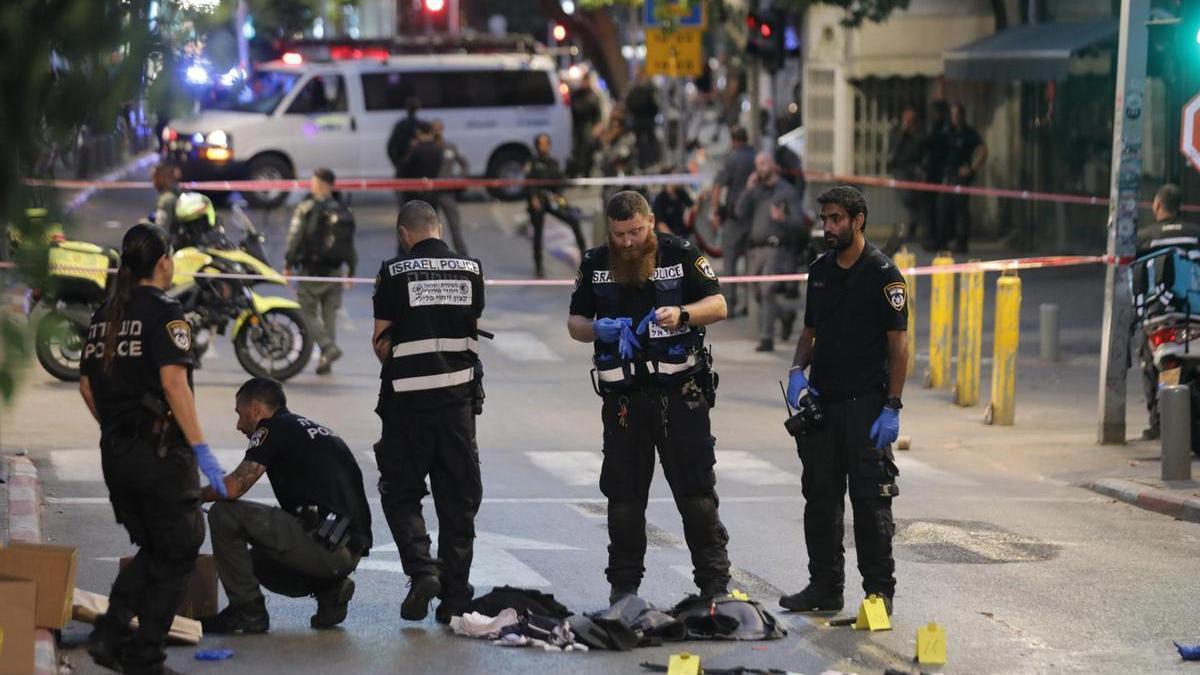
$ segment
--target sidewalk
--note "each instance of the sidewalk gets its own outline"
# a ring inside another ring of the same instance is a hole
[[[42,543],[41,521],[42,503],[41,488],[37,469],[31,460],[23,455],[3,454],[0,458],[0,502],[0,543],[6,544],[11,541]],[[49,630],[40,628],[35,631],[35,675],[48,675],[59,672],[55,635]]]

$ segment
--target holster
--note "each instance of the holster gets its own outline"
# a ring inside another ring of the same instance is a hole
[[[477,362],[474,367],[473,391],[472,400],[473,411],[476,416],[481,415],[483,411],[483,405],[485,397],[485,393],[483,385],[483,370],[481,362]]]
[[[297,507],[296,514],[303,526],[317,542],[332,551],[347,543],[350,536],[349,528],[351,520],[349,516],[341,515],[314,505]]]
[[[700,353],[700,366],[694,375],[696,383],[700,388],[710,408],[714,408],[716,403],[716,392],[719,385],[719,375],[713,369],[713,358],[710,346],[704,348]]]
[[[182,433],[174,419],[172,412],[166,402],[150,393],[145,393],[142,398],[141,404],[151,415],[147,436],[154,444],[158,458],[165,458],[171,448],[176,447],[182,443]]]

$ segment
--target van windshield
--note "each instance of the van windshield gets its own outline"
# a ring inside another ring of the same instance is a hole
[[[300,73],[264,70],[253,73],[240,87],[228,88],[215,87],[201,104],[202,108],[208,110],[222,110],[271,114],[283,98],[289,93],[300,77]]]

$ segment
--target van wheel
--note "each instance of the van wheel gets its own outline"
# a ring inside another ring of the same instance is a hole
[[[248,179],[268,181],[294,179],[294,173],[290,165],[282,158],[275,155],[264,155],[255,158],[249,163],[248,172]],[[248,191],[243,194],[252,206],[260,208],[274,208],[283,203],[288,194],[288,190],[271,190],[267,191]]]
[[[523,179],[525,175],[525,164],[529,161],[530,153],[526,149],[519,147],[505,147],[495,153],[488,164],[487,177],[491,178],[512,179]],[[515,201],[523,198],[525,193],[524,186],[514,185],[510,186],[488,188],[489,193],[494,197],[506,201]]]

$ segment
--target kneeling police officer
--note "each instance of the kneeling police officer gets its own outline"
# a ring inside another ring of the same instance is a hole
[[[709,412],[716,391],[704,342],[704,327],[726,318],[726,304],[711,266],[692,244],[671,234],[655,234],[655,222],[647,200],[635,191],[615,193],[606,206],[609,242],[584,253],[571,302],[568,330],[574,340],[594,343],[594,386],[603,399],[604,454],[599,487],[608,500],[609,562],[606,573],[611,586],[610,603],[637,592],[644,573],[644,558],[647,545],[645,514],[653,474],[656,448],[682,520],[694,568],[694,580],[703,596],[725,595],[729,579],[728,535],[719,518],[715,479],[715,438],[711,435]]]
[[[809,585],[800,592],[782,597],[779,604],[792,611],[837,611],[843,607],[844,565],[844,498],[848,484],[853,513],[856,551],[865,593],[881,596],[890,615],[896,582],[891,542],[895,531],[891,501],[899,493],[895,480],[898,473],[891,447],[898,435],[902,392],[907,369],[907,289],[902,276],[891,260],[864,240],[867,206],[863,195],[851,186],[834,187],[817,197],[829,251],[811,263],[803,331],[798,341],[787,391],[788,404],[811,412],[813,398],[823,412],[823,424],[810,415],[808,428],[794,430],[802,466],[802,491],[805,498],[804,527],[809,563]],[[811,386],[803,370],[811,365]]]
[[[349,576],[372,545],[370,513],[358,464],[348,446],[328,428],[288,410],[282,384],[270,378],[251,378],[236,393],[237,429],[250,439],[244,460],[225,480],[226,497],[210,487],[203,490],[202,499],[216,502],[209,510],[208,519],[217,571],[230,602],[226,609],[201,621],[206,634],[263,633],[270,627],[261,585],[274,592],[291,597],[315,596],[318,611],[309,619],[312,628],[330,628],[344,621],[355,586]],[[279,508],[240,500],[265,472],[269,477]]]

